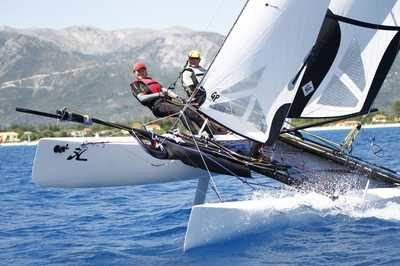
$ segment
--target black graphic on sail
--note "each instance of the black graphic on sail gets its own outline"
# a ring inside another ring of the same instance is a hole
[[[317,43],[312,51],[300,83],[296,96],[289,113],[289,118],[315,118],[338,117],[368,112],[399,50],[400,39],[398,23],[393,15],[400,9],[396,1],[341,1],[331,1],[330,7],[319,35]]]

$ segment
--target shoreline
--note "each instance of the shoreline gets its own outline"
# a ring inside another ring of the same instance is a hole
[[[319,131],[338,130],[346,130],[351,129],[355,126],[328,126],[324,127],[316,127],[308,129],[306,130],[311,131]],[[383,124],[367,124],[363,125],[361,129],[372,128],[395,128],[400,127],[400,123],[387,123]]]
[[[29,142],[16,142],[4,143],[0,143],[0,147],[4,147],[21,146],[33,146],[37,145],[38,141],[33,141]]]
[[[307,129],[305,130],[308,131],[327,131],[344,130],[348,130],[353,128],[353,126],[328,126],[324,127],[315,127]],[[400,123],[388,123],[384,124],[367,124],[362,126],[362,129],[375,128],[396,128],[400,127]],[[37,141],[26,142],[22,142],[4,143],[0,143],[0,147],[4,147],[23,146],[35,146],[38,144],[39,140],[35,140]],[[106,138],[108,137],[103,137]]]

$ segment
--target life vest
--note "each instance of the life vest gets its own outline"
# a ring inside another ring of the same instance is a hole
[[[200,66],[196,68],[194,67],[189,66],[185,68],[183,72],[187,71],[191,72],[191,79],[194,86],[195,87],[196,87],[203,77],[206,71],[205,69]],[[184,86],[186,85],[184,84],[183,84]]]
[[[162,86],[155,80],[149,77],[147,77],[143,79],[137,79],[133,81],[130,85],[131,89],[131,92],[134,97],[138,99],[139,102],[144,105],[152,109],[153,106],[156,101],[160,100],[160,98],[155,98],[151,100],[148,100],[144,102],[140,101],[138,97],[139,94],[150,95],[152,94],[161,92],[161,90]]]
[[[133,82],[141,82],[145,84],[148,89],[143,91],[142,92],[142,93],[147,94],[156,93],[161,92],[161,85],[155,80],[149,77],[144,78],[139,80],[138,79]]]

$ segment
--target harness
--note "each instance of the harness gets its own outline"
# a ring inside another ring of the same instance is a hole
[[[135,82],[140,82],[144,83],[147,87],[147,90],[143,91],[144,94],[148,94],[161,92],[161,85],[155,80],[149,77],[138,80],[133,81]]]
[[[156,101],[160,99],[155,99],[151,101],[145,103],[140,101],[137,95],[141,93],[145,95],[161,92],[161,85],[156,81],[150,78],[146,78],[139,80],[135,80],[130,84],[131,90],[132,95],[140,102],[151,109]]]
[[[201,80],[205,73],[199,69],[195,69],[191,67],[186,67],[182,72],[188,71],[191,72],[191,79],[193,83],[193,85],[191,86],[183,86],[188,96],[190,97],[194,90],[197,86],[199,84],[199,80]],[[197,70],[199,71],[196,71]]]

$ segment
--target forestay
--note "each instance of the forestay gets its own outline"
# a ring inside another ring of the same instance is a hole
[[[252,0],[247,2],[239,17],[209,69],[200,85],[207,90],[207,98],[200,111],[238,134],[257,141],[271,143],[278,135],[296,91],[294,86],[289,85],[301,67],[314,44],[326,13],[329,4],[329,0],[282,0],[266,1]]]
[[[332,0],[330,5],[328,14],[325,20],[317,41],[309,60],[295,99],[292,105],[289,116],[293,118],[299,117],[310,118],[337,117],[368,112],[397,54],[400,43],[398,23],[400,23],[400,3],[395,0]]]

